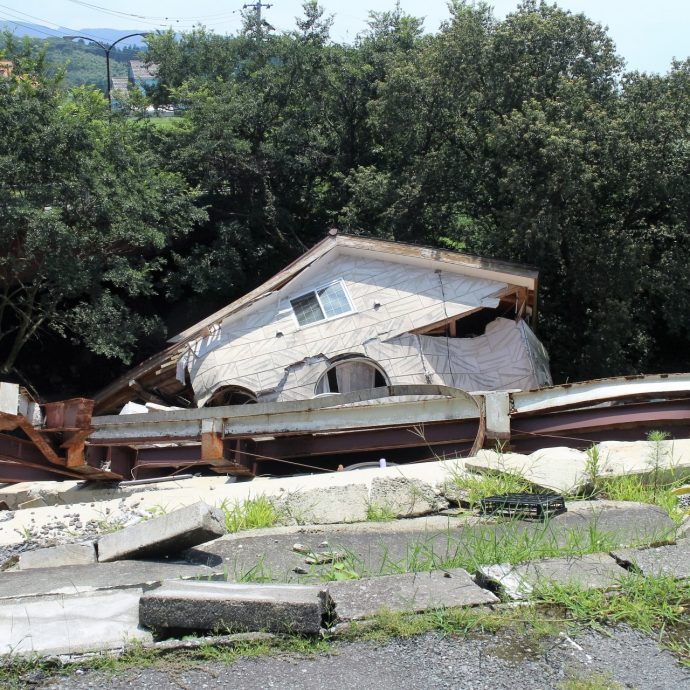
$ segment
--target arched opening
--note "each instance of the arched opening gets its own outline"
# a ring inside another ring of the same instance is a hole
[[[204,407],[214,407],[232,405],[238,405],[253,404],[257,402],[257,397],[251,390],[236,386],[225,386],[218,389],[205,404]]]
[[[384,371],[375,363],[369,359],[358,357],[348,357],[335,362],[320,378],[315,387],[315,395],[320,395],[337,393],[344,394],[361,390],[365,390],[389,385],[388,379]]]

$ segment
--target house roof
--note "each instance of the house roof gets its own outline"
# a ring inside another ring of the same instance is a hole
[[[138,60],[131,60],[129,63],[131,75],[134,80],[141,80],[145,81],[156,78],[158,70],[158,65],[154,63],[147,65],[144,61]]]
[[[364,253],[373,252],[379,255],[388,255],[413,263],[445,263],[465,274],[494,280],[524,287],[532,291],[537,289],[538,271],[525,265],[482,258],[462,253],[415,245],[343,234],[331,231],[326,238],[257,288],[173,337],[167,342],[174,343],[198,336],[203,329],[220,322],[271,292],[283,286],[310,265],[337,247],[343,247],[355,252]]]
[[[124,391],[129,391],[130,383],[145,375],[147,379],[153,373],[160,374],[164,368],[169,368],[184,350],[187,344],[208,333],[209,328],[281,288],[315,262],[337,248],[342,248],[349,253],[368,255],[375,254],[379,258],[387,258],[416,265],[438,268],[439,264],[444,264],[456,272],[525,288],[532,298],[532,303],[536,305],[536,294],[538,286],[538,270],[523,264],[487,259],[457,252],[390,241],[343,234],[332,229],[324,239],[261,285],[243,296],[171,338],[167,348],[139,365],[95,395],[97,410],[111,409],[113,402]]]

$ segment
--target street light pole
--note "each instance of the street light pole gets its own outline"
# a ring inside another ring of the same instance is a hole
[[[145,37],[147,35],[143,33],[132,33],[119,38],[108,46],[103,44],[97,40],[86,36],[76,35],[71,35],[63,36],[63,39],[67,40],[82,39],[93,43],[99,46],[104,51],[106,59],[106,66],[107,82],[106,87],[109,109],[112,113],[111,81],[110,72],[110,53],[113,47],[125,39],[137,36]]]

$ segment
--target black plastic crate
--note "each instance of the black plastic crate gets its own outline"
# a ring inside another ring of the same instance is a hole
[[[507,494],[485,498],[480,501],[482,513],[490,515],[517,516],[538,519],[542,519],[566,512],[565,500],[562,495],[554,494]]]

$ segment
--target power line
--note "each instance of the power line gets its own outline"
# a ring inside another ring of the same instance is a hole
[[[0,14],[0,18],[16,26],[20,26],[30,31],[35,31],[44,35],[51,38],[60,38],[60,33],[53,30],[50,30],[54,32],[49,34],[49,32],[35,26],[28,25],[23,23],[15,18],[11,16]]]
[[[44,24],[56,26],[56,29],[51,29],[50,26],[44,27],[55,33],[49,33],[40,28],[33,26],[29,26],[23,23],[12,16],[3,18],[27,29],[36,31],[50,37],[62,37],[61,29],[67,29],[70,31],[76,31],[74,30],[60,25],[52,21],[23,12],[9,6],[0,3],[0,7],[17,15],[38,21]]]
[[[107,14],[115,16],[129,17],[142,20],[153,20],[182,22],[195,21],[202,19],[218,19],[229,18],[236,12],[224,12],[206,15],[183,17],[178,17],[151,15],[144,15],[125,11],[115,10],[82,0],[66,0],[69,2],[82,6]]]

